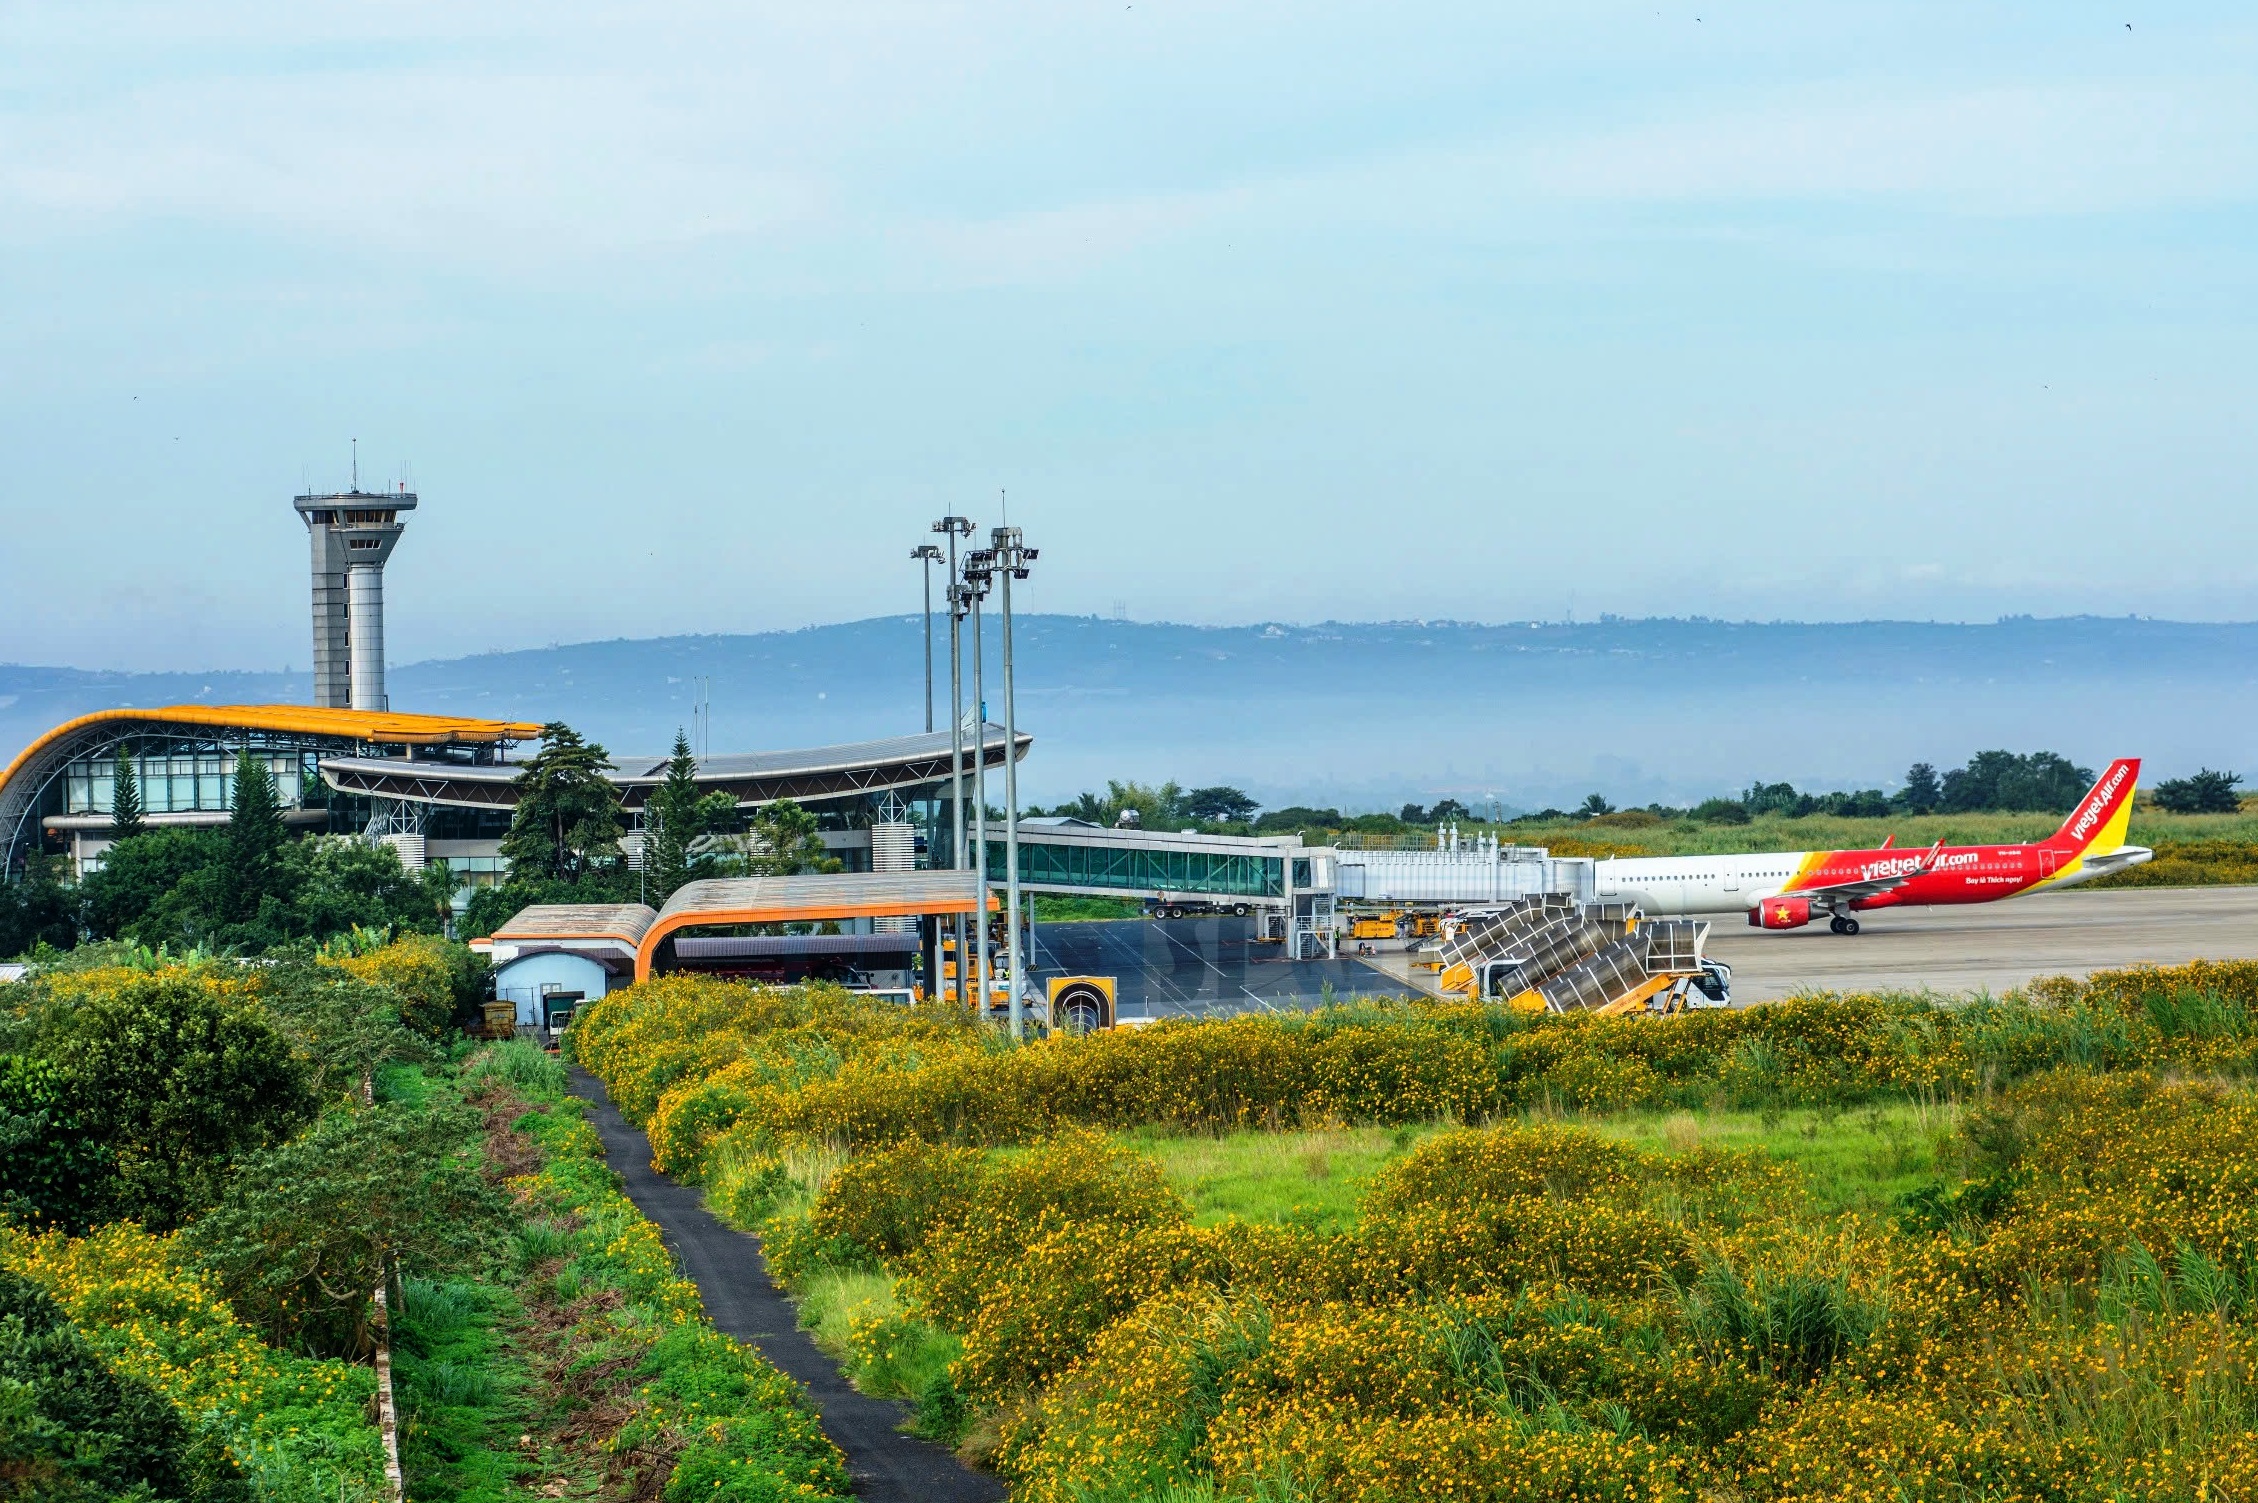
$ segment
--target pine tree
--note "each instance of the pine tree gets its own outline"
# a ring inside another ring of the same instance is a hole
[[[2237,774],[2204,768],[2189,777],[2163,781],[2155,788],[2154,799],[2157,806],[2171,813],[2234,813],[2240,808],[2240,800],[2234,789],[2244,780]]]
[[[133,759],[122,743],[116,750],[113,784],[113,805],[110,837],[113,845],[143,833],[146,829]]]
[[[256,919],[265,897],[277,891],[281,852],[287,836],[268,764],[245,747],[239,754],[234,774],[230,821],[225,844],[223,918],[241,924]]]
[[[679,729],[663,783],[651,795],[644,808],[645,836],[642,858],[645,890],[659,903],[685,883],[709,875],[714,863],[711,857],[696,850],[696,841],[726,824],[735,814],[735,800],[726,793],[701,794],[696,779],[697,763],[685,734]]]
[[[518,798],[510,829],[500,844],[500,853],[510,862],[512,881],[540,878],[573,882],[594,866],[618,858],[619,802],[617,790],[604,774],[611,764],[603,746],[587,742],[563,722],[551,722],[541,729],[542,749],[525,763],[513,785]]]

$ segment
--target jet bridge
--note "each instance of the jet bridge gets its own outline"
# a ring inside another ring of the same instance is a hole
[[[1237,836],[1108,827],[1066,818],[1021,820],[1018,829],[1019,879],[1023,890],[1038,893],[1148,899],[1175,904],[1194,903],[1256,916],[1266,937],[1284,941],[1295,959],[1335,955],[1336,852],[1328,847],[1306,847],[1299,836]],[[991,827],[986,845],[986,874],[993,885],[1006,880],[1006,843],[1001,830]]]

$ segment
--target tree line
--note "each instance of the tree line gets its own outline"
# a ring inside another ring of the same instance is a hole
[[[2095,773],[2056,752],[1979,751],[1964,765],[1941,772],[1929,761],[1911,765],[1900,788],[1818,792],[1758,779],[1736,795],[1712,798],[1687,807],[1644,806],[1654,816],[1712,823],[1744,823],[1765,816],[1796,818],[1814,815],[1867,818],[1943,813],[2068,812],[2094,783]],[[1238,787],[1221,786],[1186,789],[1174,781],[1157,784],[1109,780],[1104,792],[1087,791],[1054,807],[1029,809],[1030,816],[1072,817],[1107,826],[1127,821],[1148,828],[1248,834],[1311,832],[1406,835],[1427,832],[1438,824],[1480,822],[1481,812],[1447,796],[1430,805],[1406,802],[1398,811],[1345,814],[1338,808],[1291,805],[1269,810]],[[2158,808],[2175,813],[2233,813],[2239,808],[2237,774],[2204,769],[2188,777],[2160,782],[2148,794]],[[1537,826],[1621,813],[1604,795],[1594,792],[1577,809],[1544,808],[1502,822]]]

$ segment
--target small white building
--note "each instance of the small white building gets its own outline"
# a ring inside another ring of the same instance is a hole
[[[534,905],[522,910],[485,939],[470,941],[472,950],[486,953],[493,967],[496,999],[514,1004],[519,1029],[548,1028],[552,1013],[562,1008],[575,1009],[635,980],[638,945],[658,915],[642,904],[611,905]]]

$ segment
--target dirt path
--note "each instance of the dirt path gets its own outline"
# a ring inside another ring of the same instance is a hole
[[[858,1497],[874,1503],[995,1503],[1007,1495],[1000,1481],[964,1467],[949,1451],[896,1429],[909,1415],[905,1406],[856,1393],[834,1364],[797,1325],[794,1308],[770,1281],[756,1237],[733,1230],[710,1213],[696,1191],[652,1170],[646,1135],[624,1120],[597,1079],[576,1068],[571,1071],[572,1092],[594,1104],[593,1118],[610,1166],[622,1176],[628,1196],[660,1228],[686,1275],[697,1285],[708,1314],[720,1331],[757,1347],[767,1359],[808,1388],[827,1434],[845,1452]]]

